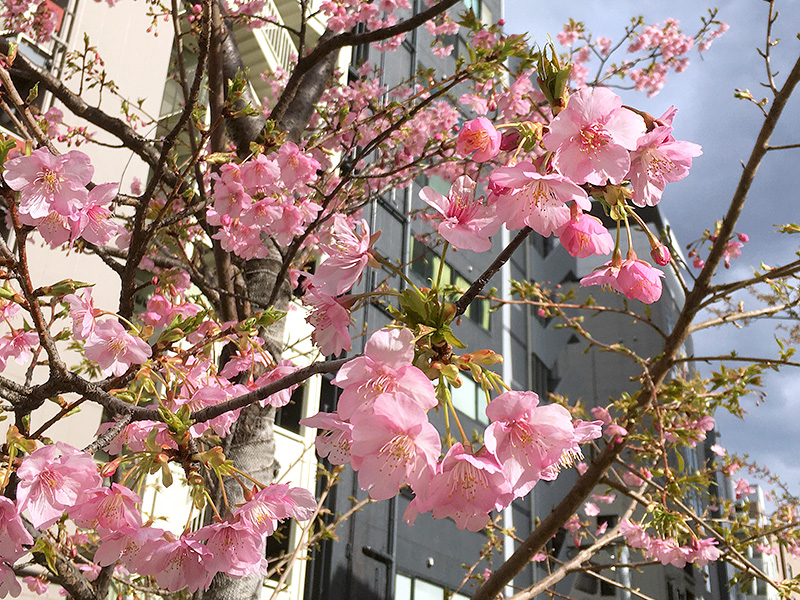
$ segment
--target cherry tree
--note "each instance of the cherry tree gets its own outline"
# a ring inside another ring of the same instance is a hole
[[[0,52],[1,108],[17,130],[0,145],[3,206],[12,237],[0,242],[3,271],[0,366],[22,365],[21,377],[0,376],[0,396],[12,417],[3,451],[0,595],[19,595],[26,553],[44,570],[31,589],[50,579],[79,600],[145,591],[164,594],[185,590],[200,597],[256,598],[267,564],[264,543],[284,518],[312,522],[303,549],[330,532],[315,524],[325,501],[298,487],[274,482],[273,419],[299,383],[326,372],[341,392],[336,411],[308,417],[303,424],[320,429],[316,451],[337,469],[349,464],[372,500],[392,499],[407,485],[414,495],[406,521],[426,512],[472,531],[502,527],[494,515],[572,465],[582,473],[572,489],[476,590],[474,599],[495,598],[530,560],[552,561],[544,546],[562,527],[586,542],[567,564],[550,563],[550,576],[513,598],[531,598],[585,565],[594,553],[620,538],[650,561],[680,566],[724,559],[783,591],[794,584],[773,581],[744,556],[742,548],[769,535],[798,553],[793,499],[787,491],[771,521],[754,530],[723,497],[715,519],[682,502],[688,490],[704,487],[721,469],[730,475],[743,461],[730,456],[690,474],[671,464],[677,448],[698,444],[714,426],[714,409],[739,410],[738,398],[757,382],[764,366],[794,366],[791,330],[777,357],[746,358],[747,365],[705,377],[679,367],[689,361],[680,351],[692,331],[794,311],[797,263],[761,268],[743,282],[714,284],[717,267],[736,258],[747,236],[734,230],[753,178],[800,74],[800,61],[783,79],[771,70],[769,33],[764,51],[770,99],[756,103],[765,120],[725,218],[691,247],[692,267],[650,229],[636,210],[659,204],[667,184],[686,178],[701,147],[673,137],[674,108],[656,116],[623,104],[615,84],[657,94],[669,73],[685,70],[694,45],[704,51],[727,28],[712,11],[691,37],[673,21],[651,24],[635,19],[619,41],[593,36],[573,20],[558,35],[559,46],[528,47],[528,41],[456,8],[457,0],[430,1],[415,14],[407,1],[324,1],[316,12],[301,0],[298,52],[290,70],[263,74],[273,97],[255,99],[230,29],[234,23],[275,27],[257,2],[220,3],[208,0],[191,6],[151,4],[152,20],[172,23],[183,107],[157,140],[144,135],[149,117],[126,102],[120,116],[84,102],[81,92],[30,61],[5,37]],[[456,323],[480,294],[495,303],[528,302],[598,347],[639,365],[641,389],[585,414],[579,403],[509,388],[494,368],[503,358],[492,349],[463,348]],[[447,250],[493,254],[490,266],[465,289],[453,290],[440,271],[422,288],[409,279],[403,264],[381,254],[360,209],[386,190],[409,185],[422,173],[447,181],[449,193],[422,188],[432,242]],[[514,298],[494,298],[486,284],[530,234],[557,238],[574,257],[607,256],[609,261],[579,282],[581,287],[603,286],[632,301],[623,308],[604,306],[602,289],[592,297],[517,281]],[[382,89],[366,63],[351,82],[335,69],[340,50],[370,43],[390,53],[408,33],[423,26],[432,36],[435,53],[449,55],[444,36],[464,30],[470,50],[446,76],[424,71],[392,90]],[[30,240],[60,252],[95,254],[118,276],[121,291],[117,306],[95,305],[92,275],[35,286],[31,277]],[[173,468],[180,470],[203,523],[174,536],[143,514],[141,487],[154,474],[173,486]],[[111,135],[151,167],[146,183],[124,192],[116,182],[95,181],[91,160],[76,145],[92,142],[92,129],[77,124],[78,117]],[[664,343],[647,357],[592,335],[585,315],[613,311],[659,331]],[[652,262],[671,271],[683,287],[686,299],[672,330],[660,331],[646,308],[660,300],[664,272],[633,250],[634,227],[650,240]],[[84,402],[102,405],[105,419],[91,445],[81,450],[47,436],[49,428]],[[464,430],[450,396],[467,372],[487,393],[489,426],[475,440]],[[49,3],[21,0],[3,8],[7,27],[45,41],[55,28]],[[576,514],[596,515],[599,485],[631,499],[622,521],[608,530],[591,532]],[[305,312],[315,349],[292,361],[285,359],[285,314],[299,304]],[[392,324],[368,330],[364,353],[353,354],[351,315],[369,303],[390,305]],[[70,61],[81,80],[115,91],[89,41]],[[357,292],[368,269],[381,269],[406,282],[400,291],[387,284]],[[60,404],[58,417],[33,430],[30,417],[50,398]],[[732,300],[739,290],[752,290],[760,308],[739,311]],[[64,110],[37,111],[32,100],[47,90]],[[327,28],[316,41],[308,31],[311,19],[322,19]],[[21,76],[38,84],[24,99],[15,83]],[[446,417],[447,429],[439,432],[428,419],[434,410]],[[516,232],[506,248],[498,245],[500,228]],[[150,285],[145,310],[137,309],[135,296]],[[189,45],[196,54],[195,71],[187,69]],[[593,444],[592,459],[581,462],[585,446]],[[736,493],[747,494],[749,483],[741,478]]]

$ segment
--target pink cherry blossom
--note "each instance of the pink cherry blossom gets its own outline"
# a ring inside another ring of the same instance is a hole
[[[544,136],[542,142],[546,149],[555,153],[554,164],[560,173],[579,184],[588,182],[597,185],[604,185],[608,179],[612,184],[619,184],[628,172],[630,165],[630,156],[628,151],[636,149],[638,139],[645,131],[645,121],[638,115],[622,107],[622,99],[606,87],[590,88],[586,87],[570,97],[568,105],[550,124],[550,132]]]
[[[657,245],[652,247],[651,252],[651,257],[655,263],[661,266],[667,266],[671,261],[671,254],[669,250],[666,246],[662,244]]]
[[[407,520],[413,521],[416,511],[426,512],[432,509],[433,517],[437,519],[452,517],[459,528],[471,531],[479,531],[488,523],[490,511],[500,510],[509,504],[513,498],[511,487],[503,472],[503,468],[494,456],[487,451],[475,456],[460,443],[456,443],[451,447],[442,461],[437,472],[432,478],[426,490],[418,494],[413,502],[414,506],[406,515]]]
[[[96,323],[95,318],[103,312],[94,308],[92,296],[92,288],[86,288],[82,288],[75,293],[64,296],[64,301],[69,304],[69,314],[73,323],[73,334],[77,340],[86,340],[94,330]]]
[[[210,584],[213,574],[206,566],[213,558],[213,553],[201,543],[187,536],[182,536],[178,539],[167,539],[165,535],[145,543],[141,548],[134,562],[139,573],[145,575],[151,575],[160,587],[173,592],[188,588],[189,593],[193,593],[200,589],[206,589]]]
[[[533,392],[520,392],[508,391],[495,398],[487,405],[486,414],[492,422],[486,430],[484,436],[486,447],[500,461],[517,497],[524,497],[540,479],[542,471],[557,464],[566,450],[571,448],[575,440],[571,415],[564,407],[554,404],[538,407],[539,397]]]
[[[596,406],[591,409],[592,416],[601,421],[604,425],[608,425],[611,421],[611,417],[609,412],[607,408],[599,406]]]
[[[265,548],[265,538],[258,532],[245,523],[239,520],[228,520],[206,526],[190,535],[194,539],[205,541],[205,548],[212,553],[212,558],[207,560],[205,564],[206,568],[213,573],[220,572],[235,577],[243,577],[258,572],[262,572],[266,569]]]
[[[153,431],[157,432],[154,437],[155,445],[177,449],[177,445],[169,433],[166,423],[146,420],[132,422],[111,442],[104,448],[113,455],[121,454],[123,445],[127,446],[132,452],[142,452],[146,450],[146,441]],[[101,435],[115,424],[110,422],[101,424],[98,428],[97,435]]]
[[[121,227],[110,220],[111,214],[108,206],[117,195],[118,183],[105,183],[96,186],[89,192],[86,204],[80,208],[77,217],[78,224],[77,229],[81,238],[95,245],[105,245],[120,231]],[[74,241],[75,232],[72,237]]]
[[[751,486],[747,480],[741,478],[736,481],[735,486],[735,493],[736,499],[740,499],[745,496],[755,493],[755,488]]]
[[[709,448],[712,452],[718,456],[722,457],[726,455],[727,453],[726,449],[725,448],[718,444],[714,444]]]
[[[65,512],[83,500],[87,491],[100,486],[101,480],[91,455],[79,451],[73,447],[60,442],[55,445],[40,448],[24,458],[17,472],[20,482],[17,492],[17,508],[21,512],[27,509],[33,526],[43,530],[56,522]]]
[[[477,162],[485,162],[495,157],[498,153],[500,146],[501,135],[487,118],[482,117],[465,122],[459,132],[456,145],[457,152],[463,156],[473,155],[472,158]]]
[[[164,530],[153,527],[143,527],[132,534],[121,532],[116,532],[102,539],[100,544],[94,555],[95,562],[101,566],[111,565],[119,561],[131,570],[136,570],[140,561],[140,553],[147,544],[156,540],[163,539]],[[146,557],[141,560],[145,561]]]
[[[315,159],[301,150],[297,145],[292,142],[285,142],[278,151],[277,162],[280,168],[282,182],[289,190],[293,190],[299,185],[311,183],[317,177],[317,172],[321,167],[320,163]]]
[[[289,375],[298,369],[291,360],[284,359],[268,372],[257,379],[254,383],[254,387],[262,387]],[[263,407],[269,405],[278,408],[286,405],[290,402],[292,394],[297,388],[299,384],[293,384],[267,397],[258,403]]]
[[[38,577],[27,576],[22,578],[22,580],[27,586],[30,591],[39,595],[43,595],[47,594],[48,590],[48,586],[46,582],[42,579]]]
[[[604,504],[612,504],[616,498],[616,494],[612,493],[607,494],[592,494],[591,498],[596,502]]]
[[[722,257],[723,257],[725,268],[730,268],[730,263],[732,259],[740,258],[741,254],[741,250],[743,246],[742,242],[737,240],[730,240],[724,248]]]
[[[321,293],[333,296],[337,296],[349,290],[358,280],[370,259],[369,253],[371,241],[369,228],[367,222],[362,219],[362,234],[358,235],[348,223],[345,217],[337,214],[334,218],[334,222],[331,230],[332,240],[329,245],[319,245],[329,255],[318,267],[312,279],[315,286]]]
[[[660,298],[662,291],[661,279],[665,274],[644,261],[639,260],[634,257],[626,260],[621,265],[617,278],[617,289],[629,298],[636,299],[648,304],[655,302]]]
[[[27,551],[24,546],[34,544],[33,539],[24,526],[16,507],[13,502],[4,496],[0,496],[0,561],[12,563],[22,557]]]
[[[433,217],[438,222],[436,228],[440,235],[458,249],[465,249],[477,252],[483,252],[491,248],[490,236],[497,232],[500,224],[496,219],[492,208],[475,199],[475,182],[467,176],[462,176],[455,181],[446,197],[427,186],[420,191],[420,198],[439,213]]]
[[[17,364],[23,365],[32,358],[32,349],[39,344],[39,338],[35,331],[30,331],[18,330],[0,338],[0,368],[4,369],[9,359],[14,359]]]
[[[415,490],[427,483],[435,470],[441,447],[441,443],[438,432],[429,422],[425,413],[419,405],[410,400],[380,396],[368,412],[356,413],[353,417],[351,456],[352,467],[359,472],[359,485],[377,500],[385,500],[395,496],[406,482]]]
[[[703,539],[695,539],[690,547],[690,561],[700,567],[705,567],[708,563],[717,561],[721,555],[720,550],[716,547],[718,543],[716,539],[712,538],[707,538]]]
[[[664,565],[672,565],[678,568],[682,568],[687,564],[687,560],[690,555],[690,549],[679,545],[673,538],[663,540],[656,538],[652,538],[648,554],[654,557]]]
[[[582,210],[590,210],[591,204],[585,191],[566,178],[556,174],[541,175],[532,163],[524,161],[514,166],[498,168],[490,175],[490,187],[498,191],[498,197],[494,204],[499,219],[506,223],[507,229],[518,229],[528,226],[541,235],[548,236],[565,226],[571,217],[569,202],[575,202]]]
[[[357,410],[366,410],[373,401],[381,394],[403,394],[426,410],[438,405],[432,383],[422,371],[411,364],[414,357],[413,333],[407,329],[382,329],[371,336],[365,347],[364,356],[358,357],[342,366],[333,382],[343,390],[338,403],[337,412],[342,419],[350,419]]]
[[[83,501],[69,510],[70,517],[80,527],[97,531],[101,538],[116,532],[134,534],[142,525],[141,513],[138,507],[141,503],[140,497],[125,486],[113,483],[110,487],[101,487],[87,492]]]
[[[624,536],[629,546],[635,549],[645,549],[650,547],[651,541],[650,537],[639,524],[633,523],[627,519],[622,519],[619,528],[620,534]]]
[[[604,255],[612,252],[614,245],[614,240],[608,231],[597,218],[587,214],[579,212],[576,217],[570,219],[556,232],[562,245],[571,256],[583,258],[593,255]]]
[[[589,517],[593,517],[599,515],[600,511],[598,506],[591,502],[585,502],[583,507],[585,515]]]
[[[312,340],[319,348],[322,354],[336,356],[346,351],[350,351],[352,347],[351,337],[348,330],[351,320],[349,311],[338,301],[333,297],[319,293],[312,285],[303,297],[303,303],[311,309],[305,320],[315,328],[312,334]]]
[[[139,337],[135,337],[128,333],[118,321],[112,319],[108,319],[96,325],[93,333],[87,338],[85,348],[86,358],[97,362],[105,376],[112,374],[119,377],[124,374],[132,364],[143,364],[153,354],[150,346]]]
[[[337,413],[327,413],[321,412],[301,420],[299,424],[328,431],[317,436],[315,440],[316,450],[320,457],[327,458],[332,464],[341,465],[350,463],[350,451],[352,443],[352,424],[339,418]]]
[[[607,286],[631,299],[636,299],[648,304],[654,302],[660,298],[662,291],[661,277],[665,274],[634,255],[624,261],[620,261],[616,258],[596,269],[589,275],[581,279],[581,287],[596,285]]]
[[[659,126],[638,139],[636,150],[631,153],[631,163],[629,176],[633,190],[632,202],[639,206],[655,206],[660,200],[667,183],[678,181],[686,177],[691,167],[692,158],[702,155],[701,147],[694,143],[674,140],[671,135],[672,128],[668,126]]]
[[[316,510],[317,504],[313,494],[304,488],[292,487],[287,484],[272,484],[260,490],[247,502],[233,513],[237,517],[262,535],[272,535],[277,527],[277,521],[292,517],[298,520],[307,520],[311,518]]]
[[[86,186],[91,180],[94,170],[87,155],[78,151],[71,151],[59,156],[54,156],[45,148],[36,149],[30,156],[19,156],[6,162],[3,177],[10,188],[20,192],[20,213],[28,215],[34,219],[46,217],[49,212],[53,210],[64,216],[73,215],[85,203],[87,196]]]
[[[10,567],[3,563],[0,563],[0,597],[4,597],[9,596],[16,597],[20,595],[22,591],[19,581],[14,572]]]

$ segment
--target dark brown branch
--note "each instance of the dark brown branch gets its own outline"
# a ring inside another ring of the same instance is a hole
[[[137,133],[123,121],[118,118],[112,117],[100,109],[90,106],[78,95],[69,90],[64,83],[47,71],[33,64],[19,53],[14,62],[14,67],[11,72],[19,72],[39,82],[43,88],[50,92],[74,114],[115,136],[126,146],[152,167],[157,164],[160,153],[154,142],[145,138]],[[7,39],[3,38],[0,42],[0,50],[8,52]]]
[[[190,417],[193,422],[205,422],[230,411],[236,410],[255,403],[291,386],[302,382],[316,374],[334,372],[351,359],[353,357],[329,361],[318,362],[299,369],[284,377],[255,390],[222,403],[193,412]],[[65,386],[61,391],[74,391],[83,395],[89,400],[101,405],[109,412],[119,415],[130,415],[131,420],[144,420],[163,421],[157,409],[135,406],[118,399],[95,384],[86,380],[74,373],[68,372],[64,377]]]
[[[469,305],[488,283],[491,278],[495,275],[510,258],[514,252],[525,240],[532,231],[532,228],[525,226],[515,237],[506,248],[503,249],[492,263],[476,280],[456,302],[457,314],[460,315],[464,313]]]
[[[442,1],[410,18],[400,22],[391,27],[358,34],[353,32],[347,32],[332,36],[331,30],[326,30],[319,42],[309,54],[300,58],[282,94],[271,113],[271,118],[280,123],[307,75],[315,66],[331,54],[344,47],[370,43],[387,39],[403,33],[407,33],[439,15],[456,4],[460,0],[442,0]]]

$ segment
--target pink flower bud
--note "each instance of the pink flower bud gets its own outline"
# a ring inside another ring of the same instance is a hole
[[[740,242],[745,243],[749,241],[749,237],[747,234],[739,233],[741,234],[737,234],[737,236]]]
[[[664,266],[670,263],[671,259],[671,255],[669,250],[666,246],[662,245],[658,245],[651,250],[651,257],[655,263],[661,266]]]
[[[694,268],[701,269],[705,266],[705,264],[703,260],[699,258],[694,258],[693,263]]]
[[[500,150],[508,152],[516,149],[519,143],[520,137],[519,133],[515,130],[511,130],[506,132],[502,134],[500,145]]]

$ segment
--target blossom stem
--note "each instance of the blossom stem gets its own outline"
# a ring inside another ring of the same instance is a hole
[[[412,281],[398,267],[382,256],[378,253],[372,250],[370,254],[381,264],[385,266],[400,277],[407,283],[417,292],[421,295],[423,294]]]
[[[266,485],[247,474],[240,470],[235,468],[236,467],[231,467],[234,472],[239,474],[243,476],[259,487],[259,488],[263,488],[267,487]]]
[[[206,488],[203,492],[208,501],[208,503],[211,507],[216,517],[221,520],[221,516],[211,497],[211,495]],[[227,499],[223,490],[223,496],[225,499],[225,504],[227,508],[228,506]],[[220,485],[224,488],[221,481],[220,480]]]
[[[462,439],[462,442],[465,448],[468,448],[471,453],[473,452],[472,446],[463,428],[454,406],[451,397],[447,403],[448,406],[452,412],[455,423],[458,429]]]
[[[437,385],[437,397],[444,405],[445,433],[445,443],[449,448],[453,443],[453,439],[450,430],[450,423],[449,412],[447,406],[448,402],[446,393],[439,394],[439,389],[442,389],[442,392],[446,392],[446,388],[443,388],[446,384],[443,377],[440,372],[439,381]]]
[[[439,289],[441,282],[441,278],[444,270],[446,253],[449,247],[449,242],[445,242],[441,256],[435,285],[435,289]]]
[[[631,231],[627,215],[625,213],[624,218],[625,227],[628,245],[628,249],[627,258],[631,258],[631,253],[634,252],[633,248],[633,244]]]
[[[217,474],[219,481],[220,488],[222,496],[223,502],[226,508],[226,512],[230,511],[230,505],[228,499],[227,494],[222,476],[218,471]],[[215,512],[218,510],[216,508],[212,500],[211,504]]]

